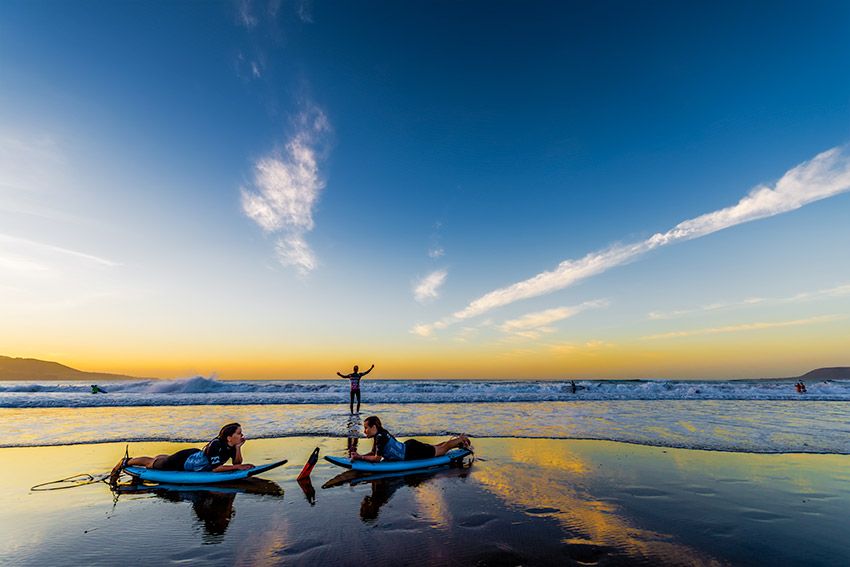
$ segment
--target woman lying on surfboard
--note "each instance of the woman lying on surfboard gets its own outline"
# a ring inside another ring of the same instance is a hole
[[[159,455],[155,457],[125,457],[114,467],[110,475],[110,482],[115,483],[125,467],[132,466],[139,466],[160,470],[197,472],[202,471],[222,472],[251,469],[254,465],[242,463],[241,447],[246,441],[239,423],[231,423],[223,426],[217,437],[212,440],[202,449],[185,449],[171,455]],[[234,465],[224,464],[230,459]]]
[[[362,460],[372,462],[378,462],[382,460],[393,461],[416,460],[444,456],[449,450],[460,447],[470,448],[471,444],[467,436],[463,434],[436,445],[427,444],[414,439],[407,440],[403,443],[395,439],[382,425],[380,419],[376,416],[370,416],[364,420],[364,432],[367,437],[373,439],[373,448],[369,453],[361,455],[355,451],[351,451],[350,460]]]

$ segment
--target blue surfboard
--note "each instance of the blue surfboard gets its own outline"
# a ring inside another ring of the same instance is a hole
[[[247,470],[220,472],[200,472],[156,470],[143,467],[131,466],[124,469],[129,475],[144,481],[160,483],[181,485],[190,484],[212,484],[239,480],[251,477],[281,466],[289,461],[282,460],[273,463],[257,466]]]
[[[361,472],[394,472],[415,470],[445,465],[462,459],[472,453],[467,449],[460,448],[451,450],[442,456],[427,459],[423,459],[399,461],[381,461],[376,463],[360,460],[352,461],[348,458],[332,456],[324,456],[325,459],[335,465]]]

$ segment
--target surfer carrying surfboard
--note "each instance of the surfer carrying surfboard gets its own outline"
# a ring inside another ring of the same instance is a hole
[[[357,413],[360,413],[361,390],[360,392],[360,381],[362,377],[370,373],[374,367],[373,363],[369,369],[362,373],[358,372],[359,368],[356,364],[353,367],[353,373],[346,375],[344,375],[339,372],[336,374],[342,378],[350,380],[350,413],[354,415],[354,399],[357,398]]]
[[[112,470],[110,476],[110,482],[114,484],[124,468],[131,466],[138,466],[151,469],[172,471],[209,472],[223,472],[252,469],[253,465],[243,463],[241,448],[246,441],[239,423],[231,423],[222,427],[217,437],[213,439],[202,449],[185,449],[171,455],[159,455],[155,457],[124,457]],[[232,465],[225,464],[228,460],[232,460]]]
[[[399,441],[382,426],[380,419],[376,416],[369,416],[364,421],[364,434],[369,438],[373,438],[373,449],[368,453],[362,455],[353,450],[350,454],[351,461],[362,460],[370,462],[378,462],[382,460],[393,461],[401,461],[425,459],[443,456],[450,450],[458,447],[471,448],[471,443],[467,436],[462,434],[436,445],[427,444],[414,439],[407,440],[403,443]]]

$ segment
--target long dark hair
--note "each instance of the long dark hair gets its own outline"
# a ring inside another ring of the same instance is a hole
[[[223,426],[218,434],[217,438],[224,446],[228,446],[227,443],[227,438],[235,433],[237,429],[242,426],[238,423],[234,422]]]
[[[376,416],[369,416],[364,420],[364,424],[368,427],[377,426],[378,433],[385,431],[383,427],[380,419]],[[377,439],[374,437],[372,450],[374,451],[377,447]]]

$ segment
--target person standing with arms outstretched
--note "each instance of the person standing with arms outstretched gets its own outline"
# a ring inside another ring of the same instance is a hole
[[[357,414],[360,410],[361,397],[360,382],[361,378],[370,372],[375,368],[373,363],[369,369],[362,373],[358,372],[359,368],[357,365],[354,365],[352,374],[344,375],[337,371],[337,375],[343,378],[350,380],[350,413],[354,415],[354,399],[357,398]]]

